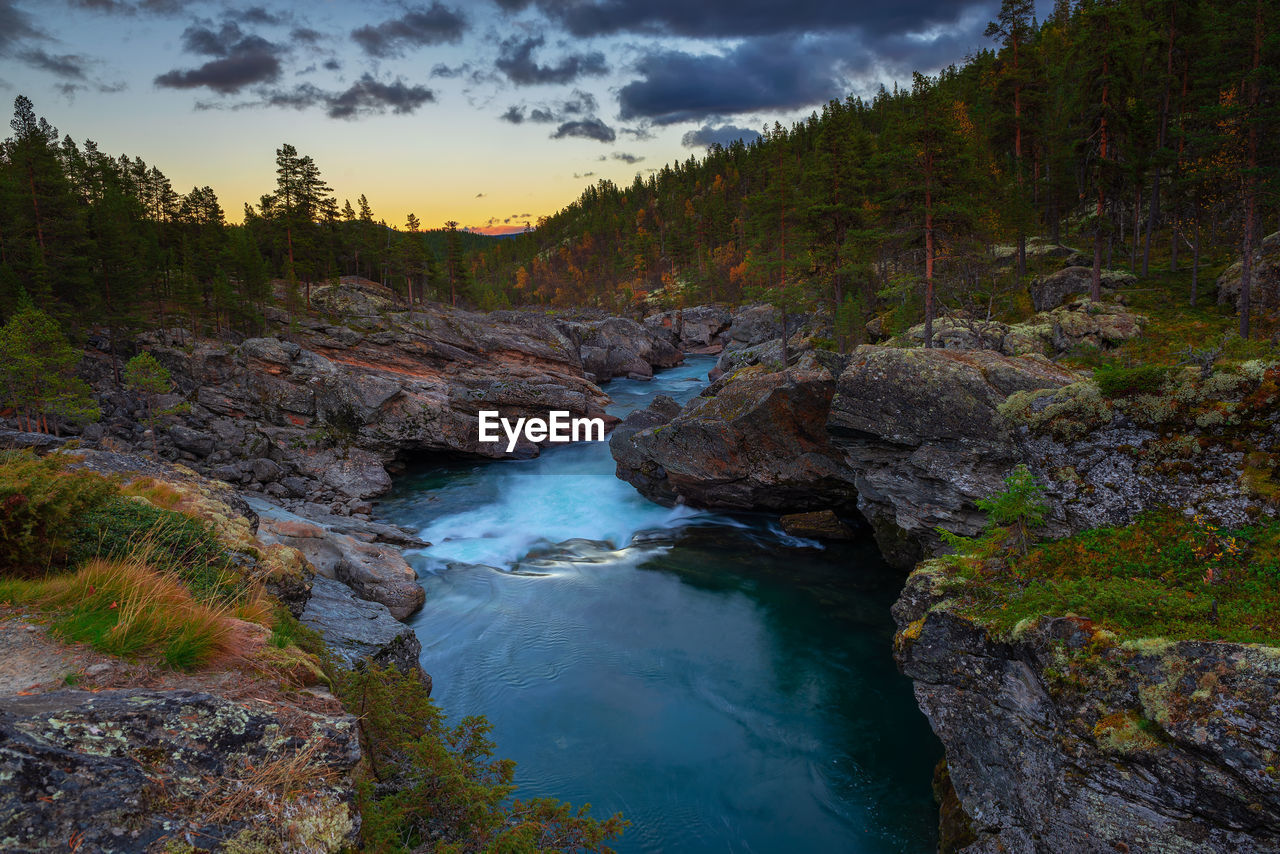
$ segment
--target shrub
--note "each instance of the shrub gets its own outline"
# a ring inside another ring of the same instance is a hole
[[[68,458],[55,454],[40,459],[30,452],[0,452],[0,566],[8,573],[27,576],[42,573],[66,559],[70,541],[68,535],[76,519],[102,504],[118,491],[117,484],[95,473],[66,470]]]
[[[150,561],[156,569],[173,574],[185,582],[197,597],[232,602],[243,592],[244,583],[230,556],[208,524],[178,512],[159,508],[139,499],[117,495],[84,514],[67,535],[72,543],[70,553],[73,563],[83,563],[95,557],[118,559],[130,554],[142,543],[147,543]]]
[[[358,715],[369,774],[360,787],[363,850],[382,853],[424,850],[455,852],[505,851],[611,851],[603,844],[619,836],[627,824],[617,814],[601,823],[588,815],[589,804],[577,810],[550,798],[504,804],[513,790],[514,761],[494,759],[489,724],[481,717],[468,717],[451,728],[419,680],[366,663],[359,671],[336,671],[336,688],[347,709]]]
[[[987,514],[982,536],[975,538],[962,537],[939,528],[938,532],[944,541],[962,554],[990,557],[1001,551],[1026,554],[1032,538],[1032,529],[1043,527],[1048,506],[1043,497],[1044,491],[1028,468],[1020,462],[1004,480],[1005,489],[987,498],[978,500],[975,505]]]
[[[1170,374],[1169,368],[1157,365],[1144,365],[1132,368],[1108,367],[1096,369],[1093,377],[1103,395],[1110,399],[1129,397],[1142,394],[1157,395],[1162,391]]]

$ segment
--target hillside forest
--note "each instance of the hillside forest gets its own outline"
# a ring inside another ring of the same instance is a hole
[[[0,318],[9,318],[28,297],[76,336],[86,333],[85,318],[120,334],[165,323],[213,334],[259,332],[268,306],[305,311],[312,285],[350,274],[384,282],[407,304],[430,300],[477,308],[597,306],[623,312],[760,299],[790,310],[824,309],[833,315],[840,347],[859,341],[865,321],[880,316],[892,331],[954,311],[1006,316],[1022,313],[1038,247],[1070,244],[1091,260],[1096,298],[1102,269],[1191,271],[1185,297],[1192,305],[1211,296],[1203,268],[1244,256],[1239,333],[1276,305],[1277,295],[1251,288],[1250,258],[1265,235],[1280,228],[1280,8],[1263,0],[1059,0],[1047,20],[1035,20],[1033,0],[1004,0],[986,32],[991,41],[961,64],[872,96],[833,100],[790,128],[775,123],[753,141],[734,143],[644,174],[624,188],[604,179],[523,235],[498,240],[460,230],[455,221],[427,230],[412,213],[402,225],[378,219],[366,196],[338,201],[312,158],[285,143],[275,150],[277,182],[234,222],[209,186],[178,192],[157,166],[63,136],[20,95],[0,158]]]

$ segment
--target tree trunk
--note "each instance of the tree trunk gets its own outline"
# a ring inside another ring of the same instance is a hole
[[[34,177],[34,168],[28,163],[28,176],[38,242],[42,253],[46,252],[46,249],[42,227],[42,222],[39,209],[37,192]]]
[[[1241,338],[1248,339],[1250,334],[1250,324],[1252,261],[1257,221],[1258,169],[1259,162],[1258,123],[1255,115],[1259,94],[1258,78],[1263,37],[1263,11],[1262,0],[1256,0],[1254,27],[1255,25],[1249,99],[1250,109],[1250,122],[1248,134],[1248,169],[1245,179],[1245,208],[1243,250],[1239,307],[1240,316],[1239,331]]]
[[[1194,228],[1191,293],[1190,301],[1192,306],[1196,305],[1198,294],[1198,277],[1200,262],[1200,253],[1201,215],[1199,202],[1197,198],[1194,222]]]
[[[933,325],[935,309],[934,302],[934,232],[932,206],[932,194],[926,183],[925,197],[926,201],[925,228],[926,258],[925,316],[924,345],[927,349],[933,349]]]
[[[1100,160],[1098,168],[1098,177],[1094,255],[1091,279],[1091,300],[1101,301],[1101,267],[1103,243],[1102,229],[1106,211],[1105,170],[1105,163],[1108,153],[1108,128],[1106,112],[1108,106],[1109,88],[1104,84],[1101,97],[1102,111],[1100,122]],[[1102,72],[1104,79],[1108,73],[1108,61],[1104,58]]]

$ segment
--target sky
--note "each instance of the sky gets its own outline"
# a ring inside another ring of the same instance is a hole
[[[410,211],[429,229],[451,220],[482,230],[520,229],[576,200],[585,186],[604,177],[623,185],[667,163],[702,154],[710,143],[755,138],[762,126],[801,119],[832,98],[873,95],[881,83],[909,82],[913,69],[932,73],[990,43],[982,34],[1000,0],[394,0],[283,2],[268,0],[0,0],[0,97],[31,97],[38,113],[78,142],[92,138],[104,152],[140,157],[166,174],[180,193],[205,184],[214,188],[231,222],[274,186],[275,149],[287,142],[313,158],[341,203],[365,193],[376,217],[402,229]]]

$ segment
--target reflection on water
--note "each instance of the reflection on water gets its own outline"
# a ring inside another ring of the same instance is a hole
[[[421,573],[428,603],[412,623],[423,643],[422,666],[435,677],[436,698],[450,715],[486,714],[501,755],[516,759],[521,796],[550,795],[592,805],[597,816],[621,810],[632,822],[619,851],[929,851],[934,847],[936,819],[928,779],[941,750],[892,661],[890,606],[902,581],[867,544],[828,548],[785,536],[766,517],[732,517],[653,505],[616,477],[605,443],[557,447],[536,460],[458,465],[421,470],[402,478],[379,511],[382,516],[419,529],[433,547],[406,555]],[[616,381],[608,387],[620,415],[661,393],[685,400],[697,393],[711,360],[697,359],[648,383]]]

